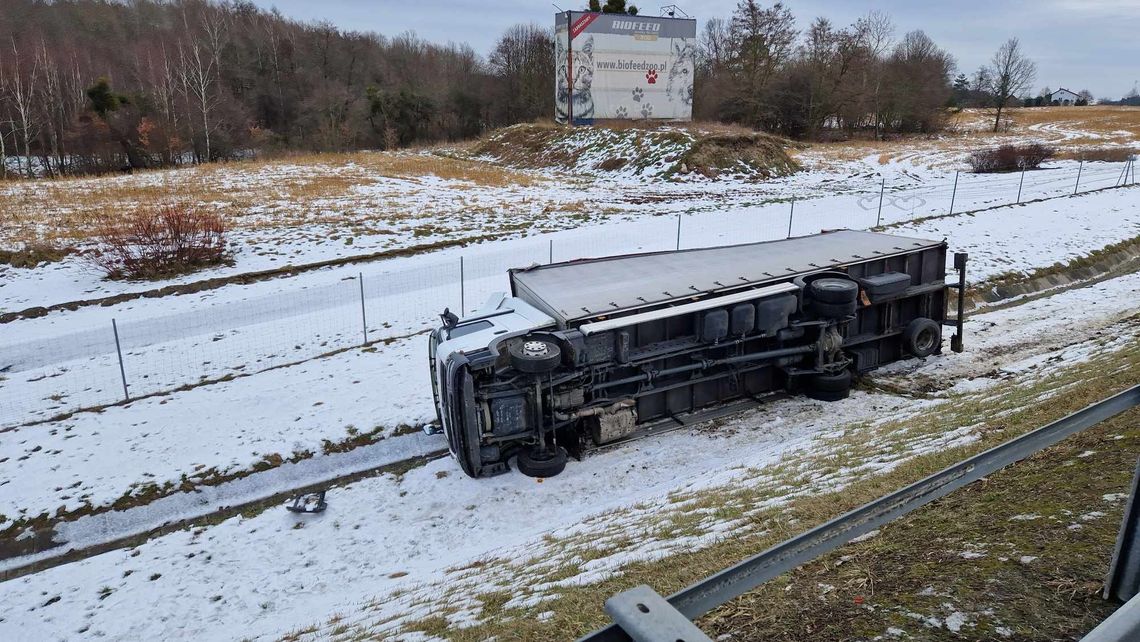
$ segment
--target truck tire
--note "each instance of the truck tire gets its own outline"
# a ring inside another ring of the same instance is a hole
[[[553,370],[561,363],[561,351],[557,344],[548,340],[530,337],[526,337],[521,341],[514,344],[508,349],[512,366],[521,372],[532,374],[542,374]]]
[[[846,369],[838,373],[832,374],[821,373],[812,376],[806,393],[808,397],[823,401],[837,401],[848,397],[852,383],[851,371]]]
[[[916,357],[925,358],[935,353],[941,347],[941,326],[936,322],[928,318],[919,317],[913,320],[907,325],[903,333],[903,345],[907,352]]]
[[[525,449],[520,451],[516,460],[516,465],[519,472],[530,477],[547,478],[556,476],[564,470],[567,462],[567,453],[563,448],[558,447],[541,452],[536,449]]]
[[[856,282],[846,279],[831,277],[815,279],[809,283],[809,296],[815,303],[838,304],[844,304],[857,301],[858,297],[859,287]]]
[[[811,302],[811,308],[819,317],[832,319],[841,318],[855,314],[857,306],[857,301],[853,300],[842,303],[827,303],[816,300]]]

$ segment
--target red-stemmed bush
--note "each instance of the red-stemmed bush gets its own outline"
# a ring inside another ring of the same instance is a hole
[[[163,204],[140,207],[128,213],[105,214],[98,217],[94,235],[99,247],[88,254],[88,261],[111,279],[156,279],[180,275],[211,266],[228,263],[230,259],[226,238],[227,229],[224,220],[216,213],[192,208],[182,204]]]
[[[1003,145],[997,148],[975,151],[967,158],[973,173],[989,173],[1019,171],[1025,169],[1035,169],[1043,162],[1054,156],[1056,152],[1054,148],[1037,143],[1022,145]]]

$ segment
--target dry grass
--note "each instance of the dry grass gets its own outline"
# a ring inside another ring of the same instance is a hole
[[[373,223],[378,220],[394,223],[411,216],[421,216],[424,211],[411,211],[401,199],[425,190],[434,179],[451,182],[453,186],[496,189],[533,186],[544,179],[487,163],[435,153],[358,153],[294,155],[279,158],[141,172],[127,176],[12,181],[0,184],[0,244],[41,243],[71,244],[91,238],[96,222],[136,208],[175,201],[197,204],[226,217],[236,230],[287,227],[315,224]]]
[[[1129,146],[1135,151],[1140,151],[1140,108],[1116,106],[1092,106],[1088,107],[1062,107],[1016,108],[1008,111],[1009,129],[992,133],[993,110],[967,109],[954,114],[949,119],[946,131],[936,136],[914,135],[886,141],[862,140],[816,143],[799,154],[800,158],[811,159],[827,166],[876,156],[880,165],[904,160],[926,165],[946,165],[959,163],[962,156],[978,149],[1032,139],[1058,148],[1060,157],[1079,159],[1082,152],[1094,148],[1102,149]]]

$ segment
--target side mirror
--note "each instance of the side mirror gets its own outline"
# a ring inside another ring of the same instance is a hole
[[[459,321],[459,317],[450,311],[449,308],[446,308],[440,316],[444,328],[449,330],[457,326]]]

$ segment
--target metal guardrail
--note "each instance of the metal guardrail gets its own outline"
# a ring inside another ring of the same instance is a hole
[[[1140,405],[1140,384],[1033,431],[949,467],[926,478],[847,513],[705,579],[664,599],[647,586],[640,586],[616,595],[606,602],[606,609],[616,623],[581,638],[580,642],[691,640],[692,628],[682,628],[682,622],[692,627],[692,620],[774,578],[839,547],[914,510],[1099,423]],[[676,629],[655,627],[652,637],[630,617],[639,613],[664,625],[676,623]],[[654,598],[661,600],[652,605],[645,602]]]

